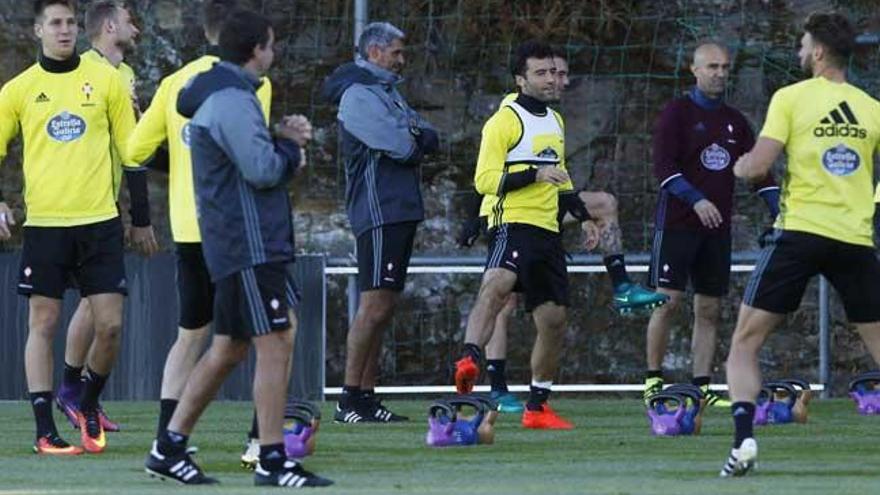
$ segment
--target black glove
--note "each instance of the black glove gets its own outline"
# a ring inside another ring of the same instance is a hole
[[[486,231],[488,226],[487,217],[475,217],[464,222],[457,240],[458,246],[464,248],[472,247],[478,238]]]
[[[557,220],[561,229],[566,213],[569,213],[580,222],[584,222],[592,218],[576,191],[571,191],[558,194],[558,211]]]
[[[423,156],[424,155],[429,155],[435,153],[439,148],[439,136],[435,130],[428,128],[417,128],[417,130],[413,133],[418,146]]]

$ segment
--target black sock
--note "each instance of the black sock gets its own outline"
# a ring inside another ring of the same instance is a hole
[[[547,402],[551,391],[550,389],[539,387],[532,385],[530,389],[529,397],[526,406],[528,410],[534,411],[543,409],[543,404]]]
[[[647,370],[646,373],[646,379],[657,378],[661,378],[659,379],[663,380],[663,371],[660,369],[656,370]]]
[[[627,272],[623,254],[617,254],[606,256],[603,259],[607,271],[611,279],[612,286],[615,290],[622,285],[625,284],[632,283]]]
[[[259,439],[259,427],[257,414],[256,409],[253,414],[251,428],[248,434],[248,439]]]
[[[748,402],[736,402],[731,405],[731,409],[735,425],[735,433],[734,448],[739,448],[743,440],[747,438],[753,437],[753,423],[755,412],[755,404]]]
[[[70,365],[65,362],[64,368],[63,381],[64,385],[72,386],[78,384],[82,381],[82,374],[83,368],[82,366],[76,367]]]
[[[344,385],[342,390],[342,394],[340,398],[340,406],[344,408],[351,407],[360,399],[361,395],[361,390],[359,386],[352,386]]]
[[[479,366],[482,361],[482,351],[478,345],[467,343],[464,346],[464,352],[465,356],[470,356],[478,366]]]
[[[30,401],[32,406],[36,424],[36,437],[38,438],[49,435],[57,435],[57,431],[52,414],[52,392],[37,392],[29,394]]]
[[[508,388],[506,380],[506,359],[489,359],[487,362],[487,371],[490,377],[491,391],[504,393],[508,392]]]
[[[284,467],[284,463],[286,460],[286,455],[285,448],[283,443],[276,443],[278,444],[264,445],[260,446],[259,462],[261,468],[267,471],[272,472],[280,471]]]
[[[80,409],[83,411],[94,411],[97,407],[98,399],[107,381],[108,375],[103,376],[98,374],[92,369],[87,367],[85,377],[85,386],[82,393],[82,397],[80,401]]]
[[[173,456],[181,454],[185,452],[189,437],[185,435],[166,429],[163,435],[159,436],[157,439],[157,448],[160,454],[167,456]]]
[[[157,430],[157,438],[161,438],[166,430],[176,408],[178,401],[174,399],[160,399],[160,412]]]
[[[361,389],[360,397],[359,401],[365,403],[372,402],[375,397],[375,389],[372,388],[368,389]]]
[[[711,381],[711,377],[707,376],[694,376],[692,380],[692,384],[698,387],[702,387],[707,386],[709,385]]]

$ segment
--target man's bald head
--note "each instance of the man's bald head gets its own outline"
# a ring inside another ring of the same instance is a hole
[[[707,95],[713,98],[721,97],[725,91],[730,69],[730,54],[726,47],[718,43],[711,42],[699,45],[694,51],[691,69],[696,79],[698,89]]]
[[[719,57],[725,57],[729,60],[730,56],[727,47],[715,42],[707,42],[701,44],[694,50],[692,62],[693,65],[704,65],[707,60]]]

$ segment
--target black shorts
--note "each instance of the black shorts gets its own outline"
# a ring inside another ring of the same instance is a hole
[[[18,293],[25,296],[38,295],[62,300],[64,292],[74,282],[82,297],[109,293],[128,294],[124,262],[123,227],[119,217],[92,224],[69,227],[46,227],[28,226],[23,228],[23,242],[18,287]]]
[[[384,225],[363,233],[357,239],[357,255],[359,291],[366,291],[380,289],[388,289],[399,292],[403,291],[407,275],[407,271],[412,253],[417,222],[403,222],[392,224]]]
[[[502,225],[491,230],[486,269],[501,268],[511,271],[517,275],[517,281],[513,291],[523,293],[526,310],[530,311],[547,302],[553,302],[562,306],[569,306],[567,263],[565,252],[563,248],[561,235],[532,225],[511,223]]]
[[[809,280],[814,276],[820,274],[825,276],[841,297],[848,319],[854,323],[870,323],[880,321],[880,265],[873,248],[843,242],[814,234],[794,231],[776,230],[763,250],[744,294],[744,304],[756,308],[775,313],[783,314],[792,312],[798,308]]]
[[[228,336],[237,340],[247,340],[277,331],[287,330],[291,326],[288,311],[296,306],[299,300],[299,296],[292,278],[287,269],[287,263],[267,263],[237,272],[216,282],[214,305],[214,324],[215,334]]]
[[[665,288],[678,291],[686,291],[689,279],[695,293],[712,297],[721,297],[728,292],[730,280],[731,260],[731,238],[729,233],[708,234],[697,231],[658,229],[655,233],[649,270],[649,285],[654,288]]]
[[[176,277],[179,307],[179,327],[185,329],[198,329],[205,326],[213,320],[214,287],[204,259],[201,243],[176,243]]]

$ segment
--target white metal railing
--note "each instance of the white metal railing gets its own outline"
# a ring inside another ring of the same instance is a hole
[[[484,270],[485,258],[476,256],[413,256],[407,274],[481,274]],[[828,303],[828,285],[825,278],[821,276],[819,290],[819,353],[820,383],[811,384],[812,389],[827,394],[830,380],[830,332]],[[358,271],[355,261],[349,258],[328,258],[324,272],[325,276],[346,276],[348,280],[348,311],[350,322],[356,312],[358,295],[356,275]],[[554,384],[554,391],[567,392],[642,392],[644,384]],[[377,393],[390,395],[403,394],[450,393],[456,389],[450,385],[378,386]],[[573,274],[582,273],[589,274],[606,272],[601,257],[596,255],[576,255],[570,258],[568,272]],[[739,252],[733,254],[731,271],[739,273],[750,272],[754,269],[759,252]],[[627,270],[633,273],[647,273],[650,255],[642,253],[626,255],[629,262]],[[341,393],[341,387],[324,387],[324,395],[337,395]],[[512,385],[509,390],[516,392],[528,391],[528,385]],[[726,385],[711,385],[715,390],[726,390]],[[489,388],[485,386],[477,386],[474,390],[485,391]]]

